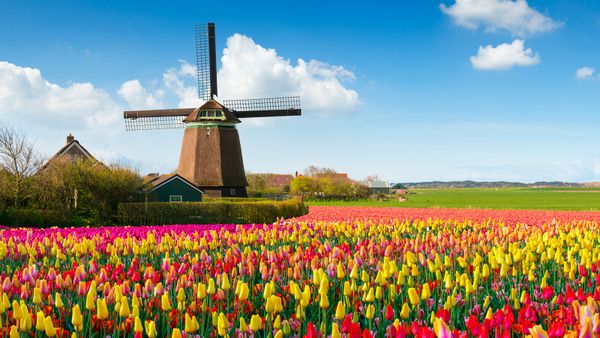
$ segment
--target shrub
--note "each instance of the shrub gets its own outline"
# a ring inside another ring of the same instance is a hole
[[[22,227],[42,227],[63,226],[68,225],[68,215],[59,211],[49,210],[42,210],[18,208],[9,208],[2,214],[2,221],[3,225]]]
[[[121,203],[118,208],[118,215],[119,223],[125,225],[151,225],[174,224],[202,224],[253,223],[271,223],[280,218],[289,218],[303,215],[309,212],[307,208],[300,200],[274,201],[248,201],[244,200],[234,201],[230,199],[222,200],[215,199],[204,202],[162,203],[158,202],[144,203]]]

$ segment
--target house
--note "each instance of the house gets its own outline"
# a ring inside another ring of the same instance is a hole
[[[149,174],[145,179],[150,188],[149,189],[150,195],[149,199],[160,202],[197,202],[202,201],[204,192],[188,180],[177,174],[167,174],[163,175],[153,174]]]
[[[390,194],[390,186],[389,182],[385,181],[368,181],[367,184],[368,189],[369,188],[370,192],[372,195],[379,194]]]
[[[403,195],[404,195],[408,194],[408,190],[406,186],[400,183],[394,183],[396,184],[392,184],[390,189],[392,194]]]
[[[269,187],[273,187],[282,188],[290,185],[290,184],[294,177],[292,175],[286,174],[270,174],[268,178],[268,181],[267,186]]]
[[[69,134],[66,138],[66,144],[62,148],[58,150],[56,154],[51,157],[43,166],[40,171],[45,169],[50,163],[59,159],[67,159],[72,162],[75,162],[81,160],[89,160],[100,165],[104,165],[99,161],[84,147],[80,143],[73,135]]]

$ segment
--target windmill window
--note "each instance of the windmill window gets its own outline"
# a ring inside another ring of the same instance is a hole
[[[213,117],[215,116],[215,112],[211,110],[209,110],[208,113],[208,117]]]
[[[207,111],[205,110],[201,110],[200,115],[202,117],[206,117],[207,115]]]

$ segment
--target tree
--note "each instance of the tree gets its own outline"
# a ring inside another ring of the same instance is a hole
[[[319,190],[319,187],[317,179],[311,177],[305,176],[296,176],[290,184],[290,192],[294,194],[299,195],[304,199],[304,197],[316,194]]]
[[[336,172],[335,170],[330,168],[318,167],[311,165],[304,170],[304,174],[305,176],[314,177],[318,175],[319,174],[335,174]]]
[[[12,128],[0,122],[0,168],[5,171],[10,175],[12,183],[9,193],[12,203],[16,207],[22,205],[26,198],[28,197],[26,192],[30,178],[40,167],[42,162],[39,154],[35,151],[33,143],[28,140],[24,132],[17,132]]]
[[[114,219],[119,202],[143,201],[143,181],[138,173],[128,168],[115,165],[108,167],[96,161],[86,160],[71,161],[67,158],[55,158],[42,170],[35,177],[35,193],[32,206],[39,209],[61,211],[69,217],[76,217],[79,221],[89,223],[93,225],[111,223]]]

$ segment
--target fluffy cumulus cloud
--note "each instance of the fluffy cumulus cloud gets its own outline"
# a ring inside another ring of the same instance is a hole
[[[490,45],[484,46],[480,46],[477,55],[471,57],[470,59],[473,67],[479,70],[506,70],[516,66],[529,66],[538,64],[540,60],[539,54],[535,53],[529,48],[525,48],[523,40],[516,39],[510,44],[506,43],[495,46]]]
[[[135,79],[124,82],[118,90],[118,94],[126,101],[130,108],[135,109],[143,109],[160,108],[164,105],[160,98],[163,96],[164,92],[161,90],[157,90],[156,92],[152,93],[143,87],[139,80]]]
[[[179,107],[185,108],[186,107],[198,107],[202,102],[198,97],[196,85],[194,81],[189,81],[192,79],[196,79],[196,67],[183,60],[180,60],[180,67],[172,67],[166,70],[163,74],[163,82],[167,90],[176,95],[179,102]]]
[[[578,68],[575,73],[575,77],[578,79],[587,79],[593,77],[594,73],[595,73],[595,69],[590,67],[580,67],[582,68]]]
[[[222,67],[218,73],[220,96],[224,98],[251,98],[300,95],[305,110],[329,114],[349,111],[356,107],[360,101],[358,93],[354,90],[347,88],[345,83],[354,79],[354,73],[340,66],[332,65],[316,60],[307,61],[300,59],[294,64],[281,56],[273,49],[267,49],[254,42],[251,38],[240,34],[236,34],[228,38],[226,47],[223,52]]]
[[[549,17],[530,7],[526,0],[457,0],[452,5],[448,6],[444,4],[440,4],[440,8],[442,12],[450,16],[456,24],[471,29],[476,29],[483,26],[486,31],[492,31],[505,30],[517,36],[527,36],[551,31],[561,26],[561,23],[556,21]]]
[[[73,83],[67,86],[62,86],[50,82],[44,79],[40,70],[28,67],[23,67],[4,61],[0,61],[0,115],[4,120],[17,116],[27,121],[40,120],[67,125],[107,126],[115,124],[120,118],[120,107],[109,94],[88,82],[80,83]]]

